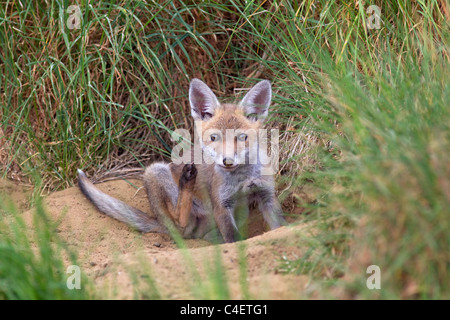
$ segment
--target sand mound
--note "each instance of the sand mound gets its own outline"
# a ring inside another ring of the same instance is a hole
[[[87,201],[77,187],[50,194],[45,200],[45,208],[51,219],[57,223],[56,231],[67,244],[78,253],[78,260],[81,268],[104,295],[104,298],[138,298],[155,297],[153,285],[161,298],[181,299],[205,297],[211,291],[211,298],[215,298],[212,275],[217,268],[217,261],[221,261],[222,268],[218,275],[227,280],[230,296],[235,299],[245,298],[247,294],[254,299],[297,299],[307,295],[308,278],[304,276],[286,275],[279,271],[282,259],[291,259],[300,258],[305,249],[300,236],[306,232],[306,226],[284,227],[266,233],[262,218],[252,212],[249,221],[249,239],[238,243],[231,244],[213,245],[203,240],[186,240],[186,250],[180,249],[168,235],[154,234],[140,234],[122,223],[100,213]],[[137,180],[124,181],[116,180],[97,185],[101,190],[144,211],[148,211],[147,198],[141,182]],[[21,191],[9,183],[1,182],[0,191],[14,190],[15,194],[14,202],[20,201],[18,195]],[[25,220],[31,228],[33,209],[24,213]]]

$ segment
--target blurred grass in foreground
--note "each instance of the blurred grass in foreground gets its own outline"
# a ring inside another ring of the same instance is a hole
[[[74,253],[69,250],[64,243],[59,240],[52,224],[48,219],[44,211],[40,200],[37,201],[32,224],[27,225],[11,203],[2,197],[0,201],[0,299],[41,300],[91,299],[95,297],[90,282],[82,272],[79,276],[80,288],[69,288],[68,285],[76,285],[76,279],[70,277],[76,273],[68,266],[78,266]]]

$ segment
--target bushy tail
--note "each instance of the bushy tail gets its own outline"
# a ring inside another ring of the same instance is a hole
[[[97,189],[93,184],[86,176],[83,171],[78,169],[78,184],[81,191],[97,208],[101,212],[109,216],[125,223],[131,226],[141,232],[150,232],[167,233],[167,229],[159,223],[156,219],[151,217],[139,210],[130,206],[125,203],[106,194]]]

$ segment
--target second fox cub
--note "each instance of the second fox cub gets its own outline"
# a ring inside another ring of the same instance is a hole
[[[266,80],[259,82],[248,92],[239,104],[220,104],[216,96],[206,84],[195,78],[190,83],[189,96],[192,117],[194,118],[197,132],[204,132],[200,135],[200,145],[203,152],[202,164],[155,163],[146,168],[143,178],[147,193],[151,211],[155,215],[151,216],[98,190],[87,178],[83,172],[79,169],[79,186],[84,195],[102,212],[129,225],[142,232],[155,232],[168,233],[167,223],[173,223],[185,238],[202,238],[212,241],[234,242],[240,237],[238,225],[246,221],[250,204],[255,203],[270,228],[273,229],[285,224],[281,208],[275,193],[273,175],[262,175],[262,165],[259,156],[255,162],[249,160],[258,148],[258,140],[255,135],[246,134],[251,130],[261,129],[271,101],[271,83]]]

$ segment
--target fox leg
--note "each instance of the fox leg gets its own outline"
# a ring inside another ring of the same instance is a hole
[[[259,201],[257,201],[259,210],[262,214],[264,219],[271,229],[275,229],[283,225],[287,224],[282,214],[282,209],[280,204],[273,190],[264,189],[259,192]]]
[[[234,216],[239,233],[244,239],[248,237],[248,225],[249,211],[249,206],[248,199],[243,197],[242,198],[238,200],[234,209]]]
[[[178,227],[185,237],[189,237],[192,230],[195,226],[188,227],[188,224],[192,224],[191,214],[193,199],[193,190],[195,183],[197,172],[195,165],[187,164],[184,166],[178,184],[175,182],[169,164],[161,163],[155,163],[148,167],[144,174],[144,180],[147,191],[151,209],[163,223],[167,221],[168,217]]]
[[[174,214],[174,218],[178,221],[180,227],[184,230],[187,226],[190,220],[193,203],[193,193],[197,174],[197,170],[194,164],[186,164],[183,168],[179,182],[179,195]]]
[[[219,196],[217,197],[213,197],[213,205],[214,219],[222,237],[224,242],[229,243],[234,242],[241,238],[235,219],[234,214],[236,207],[238,207],[238,200],[234,197],[223,197]]]
[[[224,241],[224,242],[229,243],[234,242],[240,237],[239,233],[234,217],[234,208],[226,207],[222,205],[218,205],[214,207],[214,215],[216,223]]]
[[[250,182],[244,189],[250,196],[250,204],[254,201],[257,203],[258,209],[263,216],[265,222],[269,225],[270,229],[275,229],[283,225],[287,224],[282,214],[283,214],[281,206],[276,196],[272,181],[271,180],[263,179],[259,179]]]
[[[167,218],[173,220],[173,212],[178,199],[178,186],[173,179],[170,169],[169,164],[165,163],[155,163],[146,168],[144,175],[144,184],[147,191],[148,198],[151,211],[157,216],[159,221],[163,224],[167,223]]]

